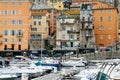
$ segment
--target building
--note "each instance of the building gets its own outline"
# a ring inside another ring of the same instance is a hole
[[[44,5],[40,5],[36,4],[37,5],[33,5],[31,9],[31,17],[32,17],[31,21],[31,25],[30,40],[30,50],[38,50],[45,49],[45,41],[47,40],[49,33],[49,28],[47,20],[49,20],[50,19],[48,13],[49,15],[48,10],[51,9],[55,9],[52,7]]]
[[[95,28],[94,26],[95,31],[96,43],[98,48],[101,47],[108,47],[114,44],[118,39],[118,9],[115,7],[111,5],[101,2],[98,1],[95,5],[94,3],[94,24]]]
[[[0,53],[7,53],[2,55],[11,55],[8,53],[12,53],[18,55],[16,54],[20,54],[24,51],[27,51],[28,49],[29,38],[30,24],[30,9],[28,9],[32,6],[31,5],[29,1],[30,0],[23,0],[25,1],[21,0],[0,0]]]
[[[61,14],[58,18],[57,23],[56,38],[56,48],[53,49],[56,54],[57,52],[60,53],[74,52],[75,53],[77,52],[79,45],[80,47],[80,43],[79,39],[80,41],[80,37],[79,35],[80,31],[79,24],[80,26],[79,20],[80,22],[79,18],[79,14],[74,14],[73,16],[73,12],[71,15],[69,11],[67,12],[70,14],[66,14],[67,11],[66,10],[62,12],[64,14]]]
[[[80,19],[81,23],[80,32],[80,47],[84,49],[91,48],[91,49],[95,49],[95,43],[94,28],[94,18],[93,13],[94,15],[93,11],[94,13],[93,8],[93,4],[89,3],[82,3],[80,7]]]
[[[119,4],[117,8],[118,8],[119,12],[119,21],[118,19],[119,22],[118,22],[119,34],[119,39],[120,41],[120,2],[119,0]]]
[[[48,6],[52,6],[56,8],[58,10],[63,10],[64,8],[63,4],[63,0],[47,0],[47,4]]]

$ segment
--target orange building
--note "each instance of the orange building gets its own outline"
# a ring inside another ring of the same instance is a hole
[[[21,53],[21,51],[28,50],[29,32],[30,26],[30,20],[29,22],[30,17],[30,4],[29,0],[23,0],[25,1],[21,0],[0,0],[0,50],[2,53],[5,52],[9,53],[13,52],[17,53]],[[8,53],[7,55],[9,55]]]
[[[94,25],[95,35],[97,47],[107,47],[113,45],[113,43],[115,43],[118,38],[118,11],[116,7],[115,9],[115,7],[105,3],[101,2],[96,2],[96,4],[94,4]]]

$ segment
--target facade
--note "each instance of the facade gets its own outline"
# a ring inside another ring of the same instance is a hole
[[[55,10],[54,9],[54,7],[52,7],[45,5],[33,5],[31,9],[31,15],[32,19],[31,20],[31,30],[30,34],[31,32],[30,37],[30,50],[36,50],[45,49],[48,44],[46,42],[48,38],[49,34],[49,28],[50,16],[49,11]]]
[[[21,53],[21,50],[25,51],[28,50],[29,37],[30,25],[29,26],[30,22],[30,9],[29,9],[31,6],[29,0],[23,0],[25,1],[21,0],[0,0],[0,51],[4,51],[6,53],[12,52]]]
[[[95,33],[97,47],[107,47],[113,45],[114,42],[115,44],[117,39],[118,41],[118,12],[117,8],[108,4],[100,2],[97,2],[94,6],[94,16],[95,20],[94,18]]]
[[[93,9],[93,5],[89,3],[90,4],[86,3],[82,3],[84,4],[81,4],[80,11],[80,19],[81,23],[80,32],[80,47],[84,49],[87,48],[93,48],[94,50],[95,46],[95,42],[94,29],[94,20],[93,13],[94,15],[93,11],[94,13]]]
[[[47,0],[47,4],[48,6],[52,6],[56,8],[58,10],[63,10],[64,9],[63,5],[63,1],[62,3],[63,0]]]
[[[56,32],[57,30],[56,35],[56,48],[54,48],[54,51],[58,51],[56,50],[60,51],[58,52],[65,51],[64,53],[70,52],[71,51],[76,52],[80,44],[80,40],[79,42],[80,39],[79,32],[80,34],[79,23],[80,25],[79,20],[79,14],[77,15],[66,14],[63,14],[59,16],[57,22],[57,28]],[[62,12],[64,13],[64,11]]]
[[[118,22],[119,34],[119,39],[120,41],[120,2],[119,0],[119,4],[117,8],[118,8],[119,12],[119,21],[118,19],[119,22]]]

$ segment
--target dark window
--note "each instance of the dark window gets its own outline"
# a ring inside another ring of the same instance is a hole
[[[41,25],[41,21],[40,22],[39,20],[38,25]]]
[[[34,25],[36,25],[36,21],[34,21]]]
[[[21,50],[21,45],[18,45],[18,50]]]
[[[4,50],[7,50],[7,45],[4,45]]]
[[[12,46],[12,50],[14,50],[14,43]]]

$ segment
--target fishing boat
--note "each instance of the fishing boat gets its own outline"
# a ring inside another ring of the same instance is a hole
[[[87,60],[83,57],[79,57],[81,58],[76,58],[65,61],[62,61],[61,64],[62,66],[67,67],[71,67],[75,66],[78,67],[82,67],[86,66],[87,62]]]

